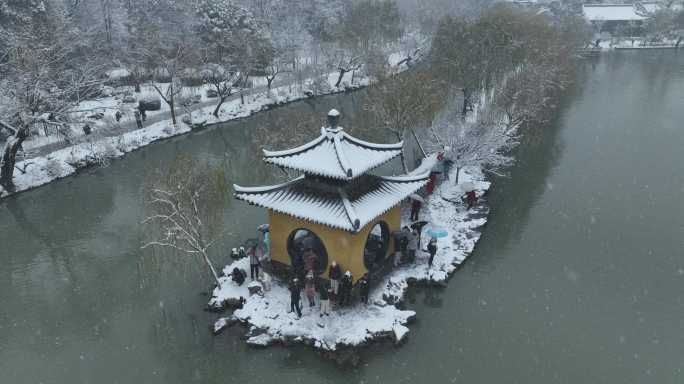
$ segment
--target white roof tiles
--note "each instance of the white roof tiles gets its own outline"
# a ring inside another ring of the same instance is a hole
[[[655,3],[641,3],[641,4],[646,12],[640,12],[635,4],[583,4],[583,12],[587,20],[592,21],[638,21],[647,19],[649,17],[648,13],[654,12],[658,9],[658,5]]]
[[[344,132],[342,128],[322,128],[320,136],[314,140],[299,147],[283,151],[263,151],[265,162],[301,171],[306,173],[343,180],[351,180],[378,166],[383,164],[400,155],[403,143],[389,144],[382,144],[370,143],[353,137]]]
[[[305,185],[305,177],[300,177],[287,183],[268,187],[246,188],[235,185],[235,198],[275,211],[335,228],[356,232],[393,207],[425,185],[428,178],[428,174],[413,176],[389,177],[377,177],[373,186],[360,195],[349,197],[344,189],[340,188],[335,192],[317,193]]]

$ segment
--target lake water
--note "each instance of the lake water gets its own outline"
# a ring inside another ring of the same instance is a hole
[[[244,343],[240,326],[213,337],[208,328],[217,315],[202,311],[211,282],[204,270],[161,252],[141,252],[144,182],[182,153],[193,153],[205,162],[224,166],[230,180],[249,186],[281,179],[280,171],[261,164],[260,144],[266,142],[272,148],[290,147],[316,131],[328,109],[338,107],[354,135],[383,142],[388,137],[362,109],[362,92],[289,105],[245,120],[153,145],[109,165],[0,202],[0,383],[220,383],[233,382],[372,383],[376,382],[579,383],[681,383],[684,364],[684,203],[684,56],[673,51],[612,53],[582,64],[577,86],[568,91],[557,118],[521,146],[509,178],[497,179],[490,194],[491,218],[471,259],[451,280],[447,289],[420,289],[410,292],[408,306],[419,313],[407,343],[399,348],[384,343],[362,351],[362,364],[355,368],[339,368],[307,347],[252,349]],[[253,234],[253,229],[266,219],[263,211],[232,201],[226,208],[225,236],[214,258],[221,264],[226,261],[224,249]]]

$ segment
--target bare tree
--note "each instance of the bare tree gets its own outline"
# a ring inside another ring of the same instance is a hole
[[[234,71],[230,71],[222,66],[214,64],[209,64],[202,71],[202,76],[205,82],[210,85],[215,92],[219,100],[215,109],[214,110],[213,115],[218,118],[220,109],[221,107],[233,93],[234,89],[234,84],[239,78],[238,74]]]
[[[275,55],[271,63],[264,68],[268,91],[270,93],[274,81],[277,76],[285,71],[287,65],[285,61],[285,57],[281,51],[276,51]]]
[[[142,48],[142,53],[146,58],[148,63],[154,66],[152,70],[155,75],[151,84],[155,90],[165,103],[169,106],[173,124],[177,125],[177,119],[175,107],[177,99],[183,91],[182,75],[192,57],[187,42],[180,41],[166,45],[164,41],[150,41],[151,45]],[[169,84],[165,87],[155,80],[169,79]]]
[[[452,161],[457,170],[455,182],[458,183],[460,172],[465,166],[478,166],[492,172],[512,164],[514,158],[508,153],[517,144],[516,125],[511,125],[505,120],[482,108],[479,111],[479,117],[477,121],[466,121],[460,118],[460,113],[454,108],[453,103],[448,103],[445,109],[436,120],[429,132],[432,137],[428,142],[428,147],[432,151],[440,151],[444,153],[446,159]]]
[[[5,144],[0,162],[0,185],[11,192],[14,188],[13,179],[17,154],[25,140],[29,137],[31,128],[38,122],[51,120],[66,123],[71,119],[69,112],[77,105],[79,100],[92,97],[102,84],[97,77],[98,70],[87,61],[77,61],[73,53],[72,40],[67,32],[56,29],[53,40],[39,41],[17,40],[17,43],[5,57],[0,70],[0,128],[8,131],[11,135]]]
[[[221,285],[219,277],[210,256],[210,250],[215,244],[220,233],[227,188],[223,168],[201,165],[191,159],[181,156],[175,160],[168,174],[160,178],[149,190],[148,204],[152,212],[142,223],[151,231],[151,240],[145,243],[141,248],[159,247],[172,249],[187,257],[195,258],[207,267],[217,286]]]
[[[413,130],[422,124],[428,125],[434,115],[440,109],[442,97],[439,92],[444,88],[429,73],[412,71],[388,77],[369,87],[364,104],[364,109],[375,114],[385,128],[395,135],[398,140],[404,140],[409,132],[416,134]],[[402,164],[407,173],[408,167],[402,153]]]
[[[362,68],[363,64],[362,56],[352,53],[340,48],[334,48],[328,58],[328,66],[332,69],[337,70],[339,75],[334,87],[339,87],[345,74],[351,72],[356,71]]]

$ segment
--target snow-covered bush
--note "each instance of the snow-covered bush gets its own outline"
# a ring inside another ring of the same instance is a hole
[[[175,126],[172,124],[168,124],[163,130],[164,133],[168,135],[170,135],[174,133],[175,131]]]
[[[103,145],[103,149],[102,152],[103,156],[107,157],[108,158],[113,158],[119,156],[122,151],[118,151],[114,144],[110,141],[106,141]]]
[[[321,75],[323,76],[318,76],[314,78],[311,84],[311,90],[315,95],[319,95],[326,94],[331,92],[332,88],[329,83],[326,75]]]
[[[57,178],[62,176],[64,170],[62,164],[62,162],[54,158],[52,158],[47,161],[45,168],[47,175],[51,178]]]

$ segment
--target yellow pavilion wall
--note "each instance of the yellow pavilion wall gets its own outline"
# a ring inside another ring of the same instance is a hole
[[[354,233],[311,222],[269,210],[270,236],[270,253],[273,260],[289,266],[291,262],[287,249],[288,236],[295,230],[304,228],[314,233],[322,240],[328,255],[328,265],[325,272],[321,276],[327,278],[327,271],[332,261],[336,261],[343,271],[350,270],[355,280],[361,277],[367,270],[363,261],[364,251],[366,240],[371,230],[378,222],[383,221],[387,223],[390,233],[401,228],[401,208],[397,205],[362,228],[358,233]],[[394,252],[393,242],[390,237],[386,257]]]

